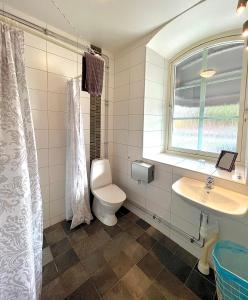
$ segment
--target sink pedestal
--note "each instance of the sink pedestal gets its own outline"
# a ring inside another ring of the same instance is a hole
[[[202,251],[203,251],[202,256],[198,263],[198,269],[201,273],[205,275],[209,275],[210,266],[209,265],[208,261],[209,253],[211,248],[214,244],[219,238],[219,233],[214,233],[211,239],[210,239],[206,242]]]

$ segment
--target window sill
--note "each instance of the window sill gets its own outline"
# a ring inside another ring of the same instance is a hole
[[[203,161],[199,159],[190,158],[185,156],[166,154],[168,153],[150,154],[147,153],[142,156],[146,159],[157,162],[165,164],[184,169],[196,172],[203,174],[214,176],[216,178],[222,179],[241,184],[246,184],[245,171],[245,166],[241,165],[236,165],[236,169],[232,172],[228,172],[220,169],[216,169],[214,161],[207,160]],[[239,180],[238,175],[242,176]]]

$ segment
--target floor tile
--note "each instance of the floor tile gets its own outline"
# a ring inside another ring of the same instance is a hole
[[[200,300],[200,298],[196,295],[189,289],[186,287],[184,287],[180,293],[178,297],[178,300]]]
[[[45,229],[45,236],[48,244],[51,245],[56,243],[66,237],[65,231],[63,229],[60,223],[59,224],[55,224],[55,225],[50,227],[47,229]]]
[[[78,228],[79,229],[73,231],[68,235],[68,239],[69,239],[71,244],[73,245],[80,241],[84,239],[87,239],[88,238],[88,234],[86,232],[83,228],[84,227],[82,227]]]
[[[81,260],[81,262],[86,271],[91,275],[97,271],[99,269],[105,265],[106,265],[107,262],[104,257],[103,252],[104,251],[98,250],[93,253],[92,253],[87,257],[83,260]]]
[[[117,235],[121,232],[122,232],[122,229],[117,225],[113,226],[104,226],[104,230],[108,233],[110,237],[113,237]]]
[[[44,286],[43,287],[41,296],[41,300],[60,300],[65,298],[66,294],[59,278],[56,278]]]
[[[124,216],[125,215],[121,212],[119,211],[118,210],[115,214],[118,220]]]
[[[66,252],[71,249],[71,246],[69,242],[68,238],[65,238],[56,243],[51,245],[51,251],[53,255],[53,257],[55,257]]]
[[[170,251],[170,252],[175,253],[178,247],[179,249],[179,247],[176,243],[166,236],[164,235],[162,239],[159,240],[159,243]]]
[[[173,254],[166,248],[161,245],[161,244],[157,242],[150,251],[151,255],[155,256],[161,263],[165,266],[169,264],[172,258]]]
[[[76,253],[80,260],[84,260],[85,259],[95,251],[97,249],[91,249],[91,241],[89,237],[88,239],[80,241],[74,244],[75,243],[71,243],[73,249]]]
[[[182,291],[184,287],[183,283],[167,270],[166,271],[165,267],[155,280],[154,283],[155,287],[163,294],[166,299],[173,300],[178,300],[178,298]]]
[[[114,272],[113,271],[110,266],[106,265],[101,268],[92,276],[92,280],[93,280],[96,287],[99,293],[102,295],[108,291],[110,289],[117,283],[118,279]]]
[[[129,213],[128,215],[124,215],[124,216],[118,219],[118,223],[117,223],[120,228],[124,231],[125,231],[132,226],[133,222],[131,221],[130,220]]]
[[[115,272],[116,276],[119,278],[123,277],[131,268],[134,264],[132,260],[123,252],[121,251],[118,255],[113,257],[109,262],[109,264],[114,272]]]
[[[47,284],[51,281],[55,279],[55,278],[59,276],[59,274],[55,265],[54,260],[43,267],[42,276],[42,282],[43,286]]]
[[[138,299],[142,297],[150,286],[152,282],[137,266],[135,266],[120,280],[123,284],[128,290],[134,299]]]
[[[103,253],[106,260],[108,261],[119,254],[122,250],[126,249],[129,245],[135,241],[130,235],[125,232],[122,232],[116,236],[111,240],[110,240],[104,245],[103,249]]]
[[[139,226],[135,223],[127,229],[126,232],[131,235],[134,239],[137,239],[139,237],[145,232],[144,229]]]
[[[136,222],[136,224],[143,228],[145,230],[147,230],[150,226],[150,224],[149,224],[145,221],[142,219],[138,219]]]
[[[61,222],[57,223],[44,229],[44,234],[46,234],[59,228],[61,228],[62,224],[61,226]]]
[[[101,299],[95,288],[94,284],[91,279],[89,279],[70,295],[64,300],[96,300]]]
[[[117,211],[123,214],[121,215],[125,215],[129,213],[131,211],[128,209],[124,206],[123,206]]]
[[[154,238],[154,239],[158,241],[162,239],[164,236],[164,234],[163,234],[158,230],[151,226],[146,230],[147,234],[148,234]]]
[[[71,294],[85,282],[89,279],[89,274],[88,274],[80,263],[78,263],[68,269],[60,276],[60,280],[64,290],[67,296]]]
[[[105,244],[102,248],[102,251],[104,258],[107,262],[114,256],[118,255],[121,251],[121,247],[118,246],[114,240],[111,240]]]
[[[147,290],[145,294],[141,299],[142,300],[167,300],[163,294],[154,286],[156,285],[151,285],[148,290]]]
[[[84,227],[84,229],[87,233],[89,236],[93,235],[99,231],[99,230],[103,228],[103,224],[97,219],[95,219],[91,222],[92,223]]]
[[[112,239],[110,237],[103,228],[101,228],[98,232],[93,235],[90,236],[92,243],[92,249],[94,252],[94,249],[98,249],[105,245],[105,244]]]
[[[148,251],[142,246],[137,242],[134,239],[134,241],[124,248],[123,247],[123,252],[129,257],[134,264],[135,264],[139,261],[146,255]]]
[[[67,251],[67,252],[56,257],[55,258],[54,260],[60,274],[61,273],[62,273],[75,264],[79,262],[79,258],[78,257],[72,248],[71,250]]]
[[[140,218],[138,216],[131,212],[129,212],[126,216],[125,214],[125,218],[129,220],[130,222],[134,223]]]
[[[137,265],[151,280],[155,278],[162,270],[163,269],[163,265],[156,259],[148,253]]]
[[[215,274],[213,269],[211,267],[210,269],[210,273],[209,275],[205,275],[199,272],[198,267],[198,266],[199,265],[195,264],[194,270],[198,272],[205,278],[211,282],[215,285]]]
[[[42,251],[42,265],[44,266],[51,262],[53,260],[53,256],[51,252],[49,245],[48,247],[44,248]]]
[[[131,294],[130,294],[128,290],[122,283],[123,282],[118,282],[115,286],[106,293],[104,294],[103,299],[106,300],[132,300],[134,299]]]
[[[135,241],[135,239],[126,232],[121,232],[121,233],[114,237],[113,240],[116,244],[123,248],[127,246],[131,243]]]
[[[215,294],[215,292],[216,290],[214,285],[209,281],[202,276],[201,277],[200,273],[194,270],[193,270],[190,275],[186,283],[186,286],[192,290],[195,294],[203,300],[212,300]]]
[[[96,251],[104,246],[107,242],[111,240],[110,236],[101,228],[99,231],[92,235],[87,238],[83,239],[78,242],[74,244],[73,243],[73,248],[81,260],[83,260]]]
[[[114,239],[106,243],[106,244],[103,248],[103,255],[107,262],[111,260],[114,257],[119,255],[123,248],[124,249],[125,249],[125,245],[124,247],[119,243],[118,242],[119,240]]]
[[[143,247],[149,251],[153,246],[155,244],[156,240],[145,232],[146,233],[142,234],[138,239],[137,237],[137,242],[141,244]]]
[[[192,270],[192,268],[190,267],[184,262],[179,258],[177,256],[173,255],[170,261],[166,264],[166,268],[172,273],[181,281],[184,283],[187,279],[189,275]]]
[[[194,268],[198,260],[197,258],[190,253],[184,249],[178,246],[176,250],[175,255],[178,257],[188,265],[192,268]]]

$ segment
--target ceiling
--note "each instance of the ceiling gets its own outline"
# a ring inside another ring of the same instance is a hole
[[[199,2],[199,0],[105,0],[44,0],[40,1],[36,0],[4,0],[5,5],[9,6],[50,25],[71,34],[75,35],[75,31],[79,31],[80,37],[100,47],[114,52],[120,49],[151,32],[193,5]],[[54,2],[65,15],[71,24],[70,26],[58,10],[54,5]]]
[[[237,0],[208,0],[204,2],[188,11],[178,18],[168,24],[155,35],[148,44],[148,46],[168,59],[174,58],[179,52],[206,38],[217,35],[224,32],[237,30],[241,39],[242,25],[248,18],[248,9],[241,15],[236,14]],[[190,26],[185,26],[185,24],[190,24]]]

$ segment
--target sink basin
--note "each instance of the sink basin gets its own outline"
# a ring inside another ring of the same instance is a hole
[[[241,216],[246,214],[248,209],[248,196],[229,190],[216,186],[210,190],[205,189],[205,182],[200,181],[184,177],[183,177],[172,185],[172,188],[175,193],[188,200],[193,204],[197,206],[203,210],[211,210],[215,212],[230,215],[237,216]]]

